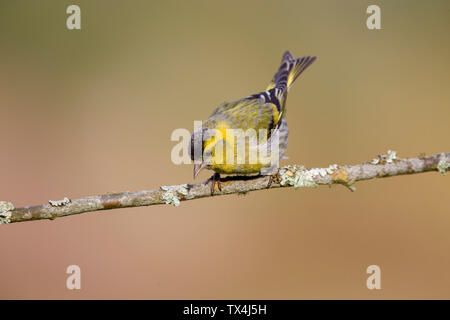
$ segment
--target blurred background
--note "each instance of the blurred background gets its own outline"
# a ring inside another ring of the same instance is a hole
[[[181,183],[192,183],[192,165],[174,165],[170,160],[172,130],[179,128],[193,129],[193,121],[206,119],[215,107],[223,101],[237,99],[264,89],[277,69],[283,52],[289,48],[296,56],[317,55],[318,59],[296,82],[289,96],[287,120],[291,129],[286,164],[294,163],[312,167],[365,162],[392,149],[402,158],[450,151],[449,1],[439,1],[215,1],[85,1],[79,0],[11,1],[0,2],[0,200],[11,201],[17,207],[46,203],[50,199],[75,198],[115,191],[134,191]],[[51,221],[36,221],[0,226],[0,298],[41,299],[53,298],[196,299],[337,299],[450,298],[450,179],[435,172],[358,183],[354,194],[341,186],[261,191],[242,196],[227,196],[183,202],[180,207],[160,206],[113,210],[67,217]],[[82,290],[66,290],[66,268],[73,263],[81,267]],[[73,3],[81,7],[81,30],[66,29],[66,8]],[[381,290],[366,289],[366,268],[373,264],[381,266]],[[381,7],[381,30],[367,30],[367,6],[374,3]],[[200,181],[208,178],[211,172],[201,172]]]

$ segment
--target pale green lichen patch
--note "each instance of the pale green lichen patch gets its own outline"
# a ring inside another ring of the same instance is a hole
[[[388,150],[386,157],[386,162],[389,163],[395,162],[393,161],[397,159],[397,156],[396,151]]]
[[[372,159],[370,163],[374,165],[381,164],[389,163],[393,163],[397,160],[398,160],[396,151],[390,150],[389,149],[386,155],[378,155],[376,158]]]
[[[438,164],[437,167],[438,170],[441,174],[445,175],[447,170],[450,168],[450,162],[449,162],[445,159],[441,159]]]
[[[166,191],[162,194],[162,198],[165,203],[168,204],[175,206],[179,206],[180,204],[180,196],[184,196],[188,195],[188,191],[187,184],[182,184],[184,185],[168,186],[160,186],[161,190]]]
[[[70,198],[64,197],[64,199],[60,200],[51,200],[47,201],[49,202],[51,206],[58,207],[63,206],[71,202]]]
[[[9,202],[1,201],[0,202],[0,224],[7,224],[11,222],[11,211],[13,211],[15,209],[13,204]]]
[[[284,186],[287,185],[293,186],[297,189],[303,187],[316,187],[319,185],[315,182],[315,178],[319,177],[323,177],[334,174],[338,168],[338,164],[333,164],[326,168],[319,168],[305,169],[303,166],[293,165],[286,166],[281,168],[279,172],[281,179],[280,184]]]
[[[326,175],[330,175],[334,173],[334,172],[338,167],[338,165],[337,164],[333,164],[326,168],[313,168],[309,170],[309,171],[314,178],[314,176],[318,176],[325,177]]]
[[[318,187],[317,183],[313,179],[313,175],[310,170],[306,170],[303,166],[289,165],[281,168],[279,172],[281,179],[280,185],[284,186],[288,185],[293,186],[297,189],[303,187]]]

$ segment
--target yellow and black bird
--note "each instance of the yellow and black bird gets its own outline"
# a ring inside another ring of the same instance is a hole
[[[294,58],[290,51],[286,51],[282,58],[280,67],[265,91],[261,92],[233,102],[226,102],[218,106],[207,120],[203,121],[201,130],[197,130],[192,134],[189,148],[191,158],[194,162],[194,179],[203,168],[212,169],[215,173],[208,181],[212,182],[210,192],[214,193],[215,183],[221,190],[220,181],[220,174],[237,174],[241,175],[262,174],[271,176],[278,171],[278,160],[282,158],[287,148],[288,134],[288,128],[286,120],[286,105],[287,93],[294,82],[302,72],[317,59],[313,56],[307,56],[299,58]],[[259,134],[256,145],[252,145],[247,137],[245,141],[245,156],[238,162],[237,142],[234,136],[226,133],[228,129],[241,129],[245,131],[252,129]],[[271,157],[270,150],[266,154],[266,158],[260,156],[255,160],[249,157],[250,151],[256,147],[260,153],[262,147],[272,146],[275,140],[277,144],[276,163],[267,161],[267,157]],[[231,161],[225,160],[230,149],[233,153]],[[271,177],[269,184],[273,183]]]

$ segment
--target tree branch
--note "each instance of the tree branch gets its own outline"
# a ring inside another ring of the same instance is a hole
[[[28,207],[16,208],[9,202],[0,201],[0,224],[43,219],[52,219],[77,214],[102,210],[163,204],[179,205],[181,201],[197,199],[212,196],[209,184],[199,183],[168,186],[163,186],[158,189],[143,191],[110,193],[71,200],[67,198],[57,201],[50,201],[46,204]],[[450,168],[450,153],[442,153],[430,156],[421,156],[416,158],[402,159],[397,158],[395,152],[389,151],[387,155],[379,156],[370,162],[349,166],[342,166],[332,165],[327,168],[306,169],[301,166],[288,166],[280,168],[279,173],[280,179],[272,184],[269,188],[290,187],[314,187],[321,185],[341,184],[354,191],[354,183],[358,181],[432,171],[438,171],[444,174]],[[222,191],[216,190],[214,196],[233,194],[244,194],[250,191],[267,189],[269,180],[268,176],[246,177],[239,176],[237,177],[228,177],[221,179]]]

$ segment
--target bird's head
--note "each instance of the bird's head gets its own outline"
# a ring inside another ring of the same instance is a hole
[[[201,170],[215,162],[215,151],[217,146],[219,142],[223,143],[223,140],[217,138],[217,134],[212,130],[204,129],[195,132],[192,134],[190,144],[190,154],[191,158],[194,162],[194,167],[193,174],[195,179]]]

